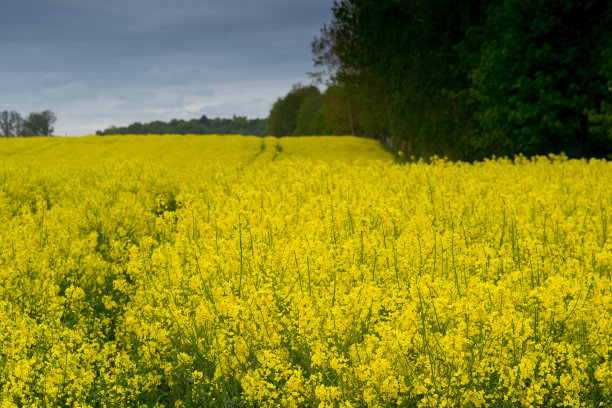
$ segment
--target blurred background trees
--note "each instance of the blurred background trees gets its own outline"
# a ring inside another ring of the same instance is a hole
[[[263,136],[267,134],[267,123],[266,119],[248,119],[243,116],[234,116],[231,118],[222,118],[218,117],[212,118],[203,115],[198,119],[192,119],[188,120],[178,119],[173,119],[168,122],[160,121],[156,121],[145,123],[136,122],[126,126],[111,126],[106,129],[97,131],[96,135],[138,134],[237,134]]]
[[[298,114],[300,114],[301,123],[299,125],[301,129],[307,129],[310,125],[310,121],[312,121],[316,112],[315,105],[320,105],[320,91],[314,85],[304,86],[300,84],[296,84],[286,96],[277,100],[272,107],[268,120],[268,129],[270,134],[278,137],[290,135],[294,134],[298,126]]]
[[[56,114],[48,110],[39,113],[35,112],[29,114],[25,119],[17,112],[4,110],[0,114],[0,136],[5,137],[30,136],[52,136],[54,131],[53,125],[57,120]]]
[[[11,137],[18,136],[22,134],[23,124],[23,119],[19,113],[15,111],[9,112],[5,110],[0,113],[0,132],[1,136],[6,137]]]

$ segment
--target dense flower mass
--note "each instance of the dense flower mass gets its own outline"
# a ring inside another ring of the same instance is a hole
[[[398,164],[375,141],[351,138],[265,138],[230,136],[125,136],[121,137],[2,140],[0,150],[0,407],[611,407],[612,400],[612,163],[549,157],[490,160],[473,164],[445,162]]]

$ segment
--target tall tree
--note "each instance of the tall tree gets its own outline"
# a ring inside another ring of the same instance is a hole
[[[564,151],[571,156],[591,155],[602,156],[612,153],[612,143],[609,125],[612,121],[611,63],[612,47],[612,3],[607,1],[504,0],[338,0],[332,8],[334,17],[312,44],[315,66],[327,69],[318,73],[323,79],[327,73],[356,108],[356,127],[367,133],[386,133],[394,147],[416,156],[443,155],[460,159],[476,159],[492,155],[539,154]]]
[[[608,149],[589,125],[589,112],[595,112],[611,98],[604,70],[606,62],[604,51],[610,43],[612,32],[612,3],[604,1],[506,0],[490,8],[487,21],[482,29],[472,31],[469,41],[480,45],[476,58],[469,55],[465,58],[477,61],[470,74],[473,82],[470,93],[478,105],[477,119],[481,130],[472,140],[473,148],[482,155],[523,153],[528,155],[564,152],[573,157],[603,153]]]
[[[5,110],[0,113],[0,131],[2,136],[7,137],[12,137],[21,135],[23,130],[23,119],[19,113],[15,111],[9,112]]]
[[[0,113],[0,131],[3,137],[9,137],[13,136],[12,131],[12,127],[9,118],[9,112],[5,110],[1,112]]]
[[[317,87],[312,85],[308,86],[304,86],[301,84],[296,84],[286,96],[277,100],[272,107],[268,120],[268,126],[271,134],[278,137],[283,136],[292,135],[296,129],[297,126],[298,112],[303,101],[312,95],[321,94]]]
[[[52,136],[54,131],[53,125],[57,119],[54,113],[48,110],[38,113],[30,113],[27,118],[24,122],[23,127],[23,135],[30,136]]]
[[[589,116],[589,146],[593,154],[603,156],[607,153],[607,157],[611,159],[612,151],[612,38],[602,54],[603,60],[603,64],[600,73],[607,81],[608,98],[603,98],[599,107],[596,107],[588,112]]]
[[[468,84],[468,77],[456,69],[459,60],[455,45],[462,41],[468,27],[481,20],[487,2],[469,0],[342,0],[333,4],[334,19],[330,25],[324,27],[312,45],[316,66],[327,66],[332,73],[334,82],[345,88],[350,100],[361,101],[361,113],[376,112],[379,118],[377,127],[374,120],[363,120],[368,133],[387,133],[393,145],[415,155],[452,154],[457,148],[459,135],[463,130],[469,113],[455,101],[455,92]]]
[[[302,102],[296,114],[296,126],[293,132],[293,135],[312,135],[321,134],[317,128],[317,124],[314,120],[316,115],[320,111],[323,104],[323,95],[317,92],[313,92],[306,97]]]

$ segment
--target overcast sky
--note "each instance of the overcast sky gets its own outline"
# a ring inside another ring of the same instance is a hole
[[[202,115],[228,117],[234,114],[251,118],[267,116],[274,101],[288,92],[295,82],[310,83],[306,72],[313,70],[310,43],[324,23],[331,20],[333,0],[0,0],[0,110],[16,110],[24,115],[48,109],[56,113],[55,135],[84,135],[112,125],[125,125],[137,121],[198,118]]]

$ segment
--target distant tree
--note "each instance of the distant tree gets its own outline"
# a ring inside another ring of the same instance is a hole
[[[234,115],[233,118],[231,125],[233,130],[237,130],[239,129],[248,127],[248,120],[246,117],[242,116],[238,116]]]
[[[342,87],[334,86],[330,86],[323,95],[321,114],[316,116],[313,121],[315,126],[322,126],[323,128],[319,134],[334,135],[349,135],[355,133],[355,125],[351,126],[351,120],[349,114],[349,106],[352,112],[355,108],[348,103],[347,95]],[[362,133],[358,128],[356,134]]]
[[[30,113],[23,123],[23,129],[20,133],[24,136],[52,136],[54,131],[53,125],[57,119],[54,113],[48,110],[38,113]]]
[[[303,100],[297,112],[296,121],[296,127],[292,135],[313,135],[320,134],[316,128],[316,124],[314,120],[317,114],[321,109],[323,105],[323,95],[313,92]]]
[[[9,120],[9,112],[5,110],[1,112],[0,113],[0,131],[2,136],[5,137],[9,137],[13,136],[12,133],[12,128],[11,124]]]
[[[136,134],[142,134],[147,133],[143,131],[143,129],[144,127],[142,123],[138,122],[134,122],[127,127],[127,133]]]
[[[102,131],[98,130],[95,134],[102,135],[129,134],[237,134],[263,136],[266,132],[267,119],[252,119],[250,120],[243,116],[233,115],[232,119],[226,118],[209,118],[204,115],[198,119],[192,119],[187,121],[182,119],[173,119],[168,122],[159,121],[155,121],[147,123],[133,123],[126,127],[120,127],[112,126]]]
[[[11,124],[9,120],[9,112],[5,110],[1,112],[0,113],[0,131],[2,136],[5,137],[11,137],[12,135],[12,128]]]
[[[14,134],[14,136],[18,136],[22,134],[24,126],[24,120],[22,116],[17,112],[15,111],[11,111],[10,114],[10,121],[12,125]]]
[[[0,113],[0,134],[4,137],[11,137],[20,136],[23,131],[23,118],[18,112],[14,111],[9,112],[5,110]]]
[[[274,104],[271,110],[268,120],[268,126],[270,131],[273,135],[278,137],[283,136],[292,135],[297,127],[297,118],[300,107],[305,99],[314,94],[321,94],[316,86],[312,85],[308,86],[304,86],[298,83],[292,87],[291,91],[283,98],[279,98]]]

